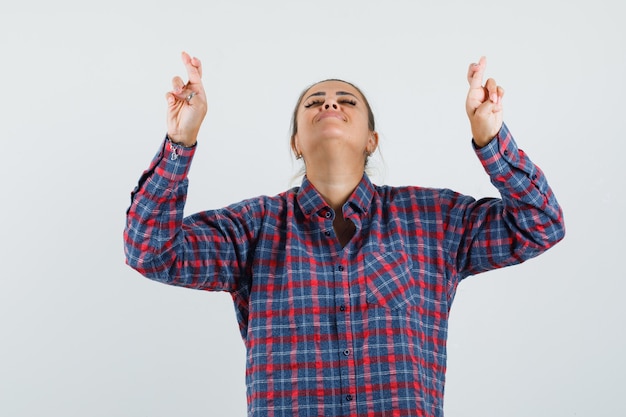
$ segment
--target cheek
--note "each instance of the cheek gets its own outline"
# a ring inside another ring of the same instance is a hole
[[[310,131],[310,127],[305,116],[301,113],[297,115],[296,122],[296,126],[297,130],[295,134],[297,136],[306,136]]]

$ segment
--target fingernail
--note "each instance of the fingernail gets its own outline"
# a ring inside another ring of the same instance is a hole
[[[493,103],[497,103],[498,95],[497,97],[497,93],[496,95],[495,93],[491,95],[491,100]]]

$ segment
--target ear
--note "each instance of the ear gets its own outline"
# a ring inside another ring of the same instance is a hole
[[[299,149],[298,142],[298,135],[296,134],[292,136],[291,141],[291,147],[293,152],[297,159],[297,157],[302,154],[301,153]]]
[[[367,148],[366,149],[368,153],[369,154],[370,154],[374,153],[377,148],[379,139],[379,136],[377,132],[373,131],[372,131],[368,140]]]

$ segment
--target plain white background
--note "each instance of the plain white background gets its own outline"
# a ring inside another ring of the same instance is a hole
[[[229,296],[170,287],[147,280],[123,264],[122,231],[130,192],[157,149],[165,133],[165,95],[173,75],[185,75],[179,52],[186,50],[202,59],[209,107],[192,169],[187,213],[218,207],[252,196],[277,193],[289,188],[298,166],[288,153],[289,118],[299,92],[309,84],[328,77],[346,78],[363,88],[376,112],[384,159],[375,158],[373,179],[379,183],[447,187],[481,198],[495,193],[471,149],[469,126],[464,111],[467,65],[486,54],[489,75],[505,88],[505,119],[520,146],[544,170],[566,214],[567,239],[545,254],[525,264],[469,278],[461,284],[451,315],[446,403],[446,416],[624,416],[626,325],[624,254],[625,244],[624,149],[626,32],[618,1],[269,1],[208,1],[188,2],[22,2],[3,6],[0,16],[2,155],[0,322],[0,416],[236,416],[245,416],[244,353]]]

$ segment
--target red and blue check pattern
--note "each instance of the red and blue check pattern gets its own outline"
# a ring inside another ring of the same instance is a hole
[[[231,293],[247,354],[246,378],[249,416],[442,416],[448,321],[451,304],[459,281],[469,275],[522,262],[545,251],[564,237],[562,212],[540,169],[518,148],[504,125],[495,140],[475,152],[503,198],[477,200],[445,189],[375,186],[365,175],[343,208],[343,215],[357,226],[353,239],[342,249],[331,225],[335,214],[305,177],[302,185],[275,196],[254,198],[221,209],[202,212],[184,218],[183,212],[187,189],[187,174],[196,148],[183,148],[166,141],[132,194],[124,236],[127,263],[146,277],[168,284]]]

